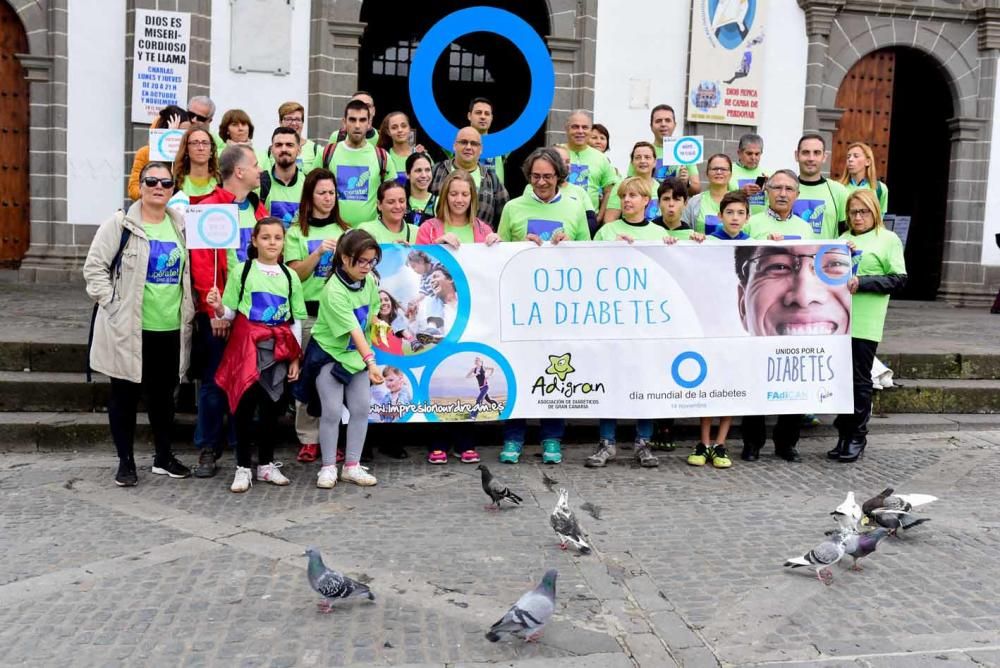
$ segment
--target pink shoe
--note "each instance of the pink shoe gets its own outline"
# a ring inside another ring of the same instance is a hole
[[[465,451],[461,453],[461,461],[464,463],[476,463],[480,462],[480,457],[475,449],[471,449]]]
[[[428,463],[433,464],[447,464],[448,457],[447,453],[441,450],[434,450],[429,453],[427,459]]]

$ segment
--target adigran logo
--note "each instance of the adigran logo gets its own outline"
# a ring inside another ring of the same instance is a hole
[[[606,388],[602,382],[575,382],[567,380],[568,376],[576,371],[571,362],[571,352],[560,355],[548,355],[550,363],[544,374],[539,376],[534,383],[531,389],[532,394],[538,393],[544,396],[555,394],[560,394],[567,398],[581,394],[606,393]]]

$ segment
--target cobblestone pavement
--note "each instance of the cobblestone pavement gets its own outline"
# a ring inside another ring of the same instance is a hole
[[[557,496],[546,488],[532,449],[518,467],[494,465],[493,470],[526,498],[523,506],[489,514],[473,466],[430,467],[417,457],[400,463],[378,458],[372,466],[380,485],[367,489],[340,483],[332,492],[314,488],[315,468],[302,466],[285,450],[290,488],[256,485],[245,496],[229,493],[231,458],[216,479],[169,480],[149,474],[149,452],[142,455],[139,487],[121,490],[112,485],[113,458],[103,454],[5,454],[0,465],[0,664],[39,666],[302,666],[351,665],[575,667],[782,665],[787,666],[1000,666],[1000,431],[875,435],[862,463],[850,466],[825,461],[826,442],[804,440],[805,462],[793,466],[766,456],[753,465],[737,461],[730,471],[686,467],[682,451],[662,456],[659,470],[637,469],[622,455],[605,470],[584,469],[584,449],[568,447],[566,464],[544,470],[565,487],[597,550],[589,557],[561,551],[546,519]],[[828,514],[851,488],[863,499],[886,486],[942,497],[924,511],[933,521],[883,545],[859,574],[837,565],[832,586],[821,585],[810,572],[783,570],[782,561],[813,546],[833,524]],[[549,567],[559,568],[557,614],[540,643],[486,642],[482,632]],[[301,553],[308,544],[320,547],[328,564],[370,582],[378,601],[351,602],[326,615],[317,613]],[[598,519],[579,509],[585,501],[599,508]],[[485,461],[495,461],[496,449],[483,449]]]

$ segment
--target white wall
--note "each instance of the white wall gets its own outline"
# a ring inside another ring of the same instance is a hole
[[[686,109],[687,66],[691,0],[608,0],[598,5],[596,67],[595,120],[606,125],[611,133],[611,159],[620,170],[628,164],[628,152],[636,140],[650,140],[649,110],[658,103],[669,103],[676,111],[679,128],[683,128]],[[759,132],[765,140],[763,165],[767,171],[794,165],[792,156],[803,127],[807,55],[807,42],[804,13],[794,0],[768,0],[764,71]],[[633,99],[632,93],[649,91],[647,99]]]
[[[120,206],[124,196],[123,159],[125,148],[125,60],[126,0],[75,0],[70,6],[68,21],[68,74],[67,97],[67,221],[72,224],[99,224]]]
[[[279,105],[287,101],[297,101],[306,106],[308,101],[308,77],[310,5],[309,0],[293,0],[290,75],[278,75],[256,72],[241,73],[230,70],[230,47],[231,5],[229,0],[212,0],[211,42],[211,80],[210,95],[217,106],[214,123],[217,125],[225,111],[232,108],[240,108],[248,113],[255,126],[254,146],[263,149],[269,145],[271,133],[278,125],[277,110]],[[303,130],[308,134],[308,126]]]
[[[996,108],[1000,100],[1000,78],[997,78],[994,96],[994,108],[991,136],[990,164],[989,162],[984,225],[983,232],[981,263],[985,265],[1000,266],[1000,249],[997,245],[995,235],[1000,232],[1000,123],[996,118]]]

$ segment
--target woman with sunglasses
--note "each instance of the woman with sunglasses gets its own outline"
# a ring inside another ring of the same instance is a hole
[[[838,444],[827,453],[828,457],[843,463],[855,462],[865,450],[867,439],[867,425],[872,411],[872,367],[877,347],[882,338],[890,294],[904,286],[907,279],[903,246],[898,236],[884,227],[879,205],[874,190],[863,188],[849,194],[846,205],[849,229],[839,238],[852,247],[853,255],[860,256],[856,275],[848,279],[847,287],[853,295],[851,321],[854,397],[854,413],[838,416],[834,423],[838,430]]]
[[[140,173],[140,198],[124,213],[120,211],[98,228],[83,267],[87,293],[97,304],[89,359],[91,368],[110,377],[111,386],[108,412],[111,434],[120,461],[114,482],[121,487],[137,485],[137,469],[133,450],[138,399],[142,397],[152,427],[155,451],[151,473],[185,479],[191,472],[172,454],[171,433],[174,417],[174,390],[188,365],[194,311],[182,216],[166,207],[175,185],[167,164],[149,162]]]

